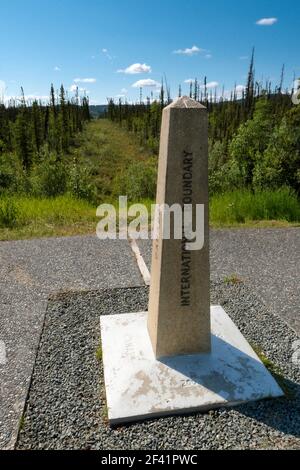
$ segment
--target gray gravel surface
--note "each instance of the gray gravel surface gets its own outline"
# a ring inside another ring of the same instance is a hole
[[[51,300],[48,306],[44,330],[38,354],[24,420],[18,443],[18,449],[169,449],[300,449],[300,366],[292,363],[292,344],[297,338],[295,334],[280,318],[273,315],[245,284],[225,284],[221,279],[212,282],[212,299],[214,304],[221,303],[250,342],[260,347],[264,354],[281,369],[289,398],[262,401],[233,408],[225,408],[205,414],[196,414],[188,416],[164,418],[112,429],[107,425],[102,365],[96,358],[96,351],[100,343],[99,315],[146,310],[148,301],[148,288],[117,289],[79,294],[61,295]]]
[[[0,242],[0,342],[5,345],[6,363],[0,362],[0,448],[13,448],[16,440],[20,418],[22,414],[42,329],[49,294],[61,291],[73,291],[144,285],[128,242],[108,241],[102,242],[95,237],[85,236],[86,237],[56,238],[9,242]]]
[[[227,230],[211,230],[211,271],[212,279],[222,278],[236,274],[247,282],[258,296],[269,306],[272,311],[283,319],[300,335],[300,228],[290,228],[288,229],[249,229]],[[151,260],[151,241],[138,241],[141,251],[146,263],[150,270]]]

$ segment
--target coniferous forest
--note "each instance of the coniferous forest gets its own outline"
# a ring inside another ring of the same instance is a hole
[[[271,82],[262,83],[255,81],[254,57],[252,56],[247,83],[242,92],[238,93],[236,87],[229,97],[222,96],[218,98],[215,91],[207,88],[207,78],[205,78],[202,86],[196,78],[190,85],[189,96],[207,107],[209,114],[209,178],[211,194],[246,188],[252,190],[274,189],[286,187],[300,195],[300,106],[293,104],[292,98],[296,90],[283,90],[284,66],[282,70],[280,83],[273,87]],[[171,102],[170,92],[166,84],[161,87],[160,99],[153,102],[150,97],[137,104],[109,101],[108,118],[137,135],[141,144],[146,145],[154,154],[158,153],[162,108]],[[179,85],[178,96],[183,94]]]
[[[90,120],[89,103],[87,98],[80,98],[77,91],[74,98],[68,100],[63,85],[56,94],[52,84],[50,92],[49,103],[45,105],[39,101],[26,102],[22,88],[21,98],[17,101],[12,101],[6,106],[0,103],[0,193],[24,193],[36,196],[45,196],[50,197],[65,193],[68,189],[76,195],[76,178],[80,172],[76,160],[69,161],[68,154],[77,134],[83,130],[84,124]]]

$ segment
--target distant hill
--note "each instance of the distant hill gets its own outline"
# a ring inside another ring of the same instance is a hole
[[[93,118],[97,118],[100,116],[101,116],[107,111],[108,107],[107,105],[90,105],[90,111],[91,115]]]

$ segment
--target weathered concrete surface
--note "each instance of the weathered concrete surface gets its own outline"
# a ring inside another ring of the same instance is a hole
[[[59,238],[11,242],[0,242],[0,436],[0,448],[13,448],[15,443],[34,364],[47,306],[47,301],[49,294],[61,291],[75,291],[144,285],[128,242],[108,241],[102,242],[93,236],[83,237]]]
[[[179,237],[175,240],[174,229],[170,230],[170,239],[165,238],[164,228],[170,225],[170,214],[162,210],[159,215],[159,238],[153,242],[148,328],[154,352],[156,357],[209,352],[211,347],[210,320],[209,267],[208,154],[208,129],[207,110],[199,103],[187,97],[182,97],[164,109],[162,121],[156,203],[162,206],[166,204],[170,209],[175,203],[182,209],[185,204],[193,208],[193,227],[196,227],[196,205],[204,205],[204,228],[202,219],[198,224],[204,231],[204,246],[193,251],[186,249],[186,242],[183,238],[182,221],[178,223]],[[182,210],[178,213],[182,217]]]
[[[233,322],[221,307],[211,307],[212,329],[212,354],[201,354],[190,356],[174,356],[156,360],[147,331],[147,313],[101,316],[101,332],[104,370],[109,421],[112,425],[167,415],[212,409],[221,406],[230,406],[266,398],[283,396],[283,393],[274,379],[264,366]]]

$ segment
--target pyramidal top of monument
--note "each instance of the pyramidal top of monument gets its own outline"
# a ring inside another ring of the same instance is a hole
[[[180,108],[184,109],[199,108],[205,109],[205,106],[204,106],[197,101],[187,96],[183,96],[174,101],[164,109],[173,108]]]

